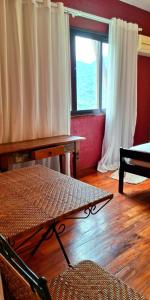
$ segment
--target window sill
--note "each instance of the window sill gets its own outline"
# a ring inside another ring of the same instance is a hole
[[[72,112],[71,117],[72,118],[84,117],[91,116],[105,116],[105,112],[101,112],[97,113],[79,113],[73,114]]]

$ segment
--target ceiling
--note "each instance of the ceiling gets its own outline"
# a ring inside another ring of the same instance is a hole
[[[121,1],[137,7],[150,12],[150,0],[119,0]]]

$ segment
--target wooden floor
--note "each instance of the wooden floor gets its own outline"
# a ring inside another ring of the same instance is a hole
[[[98,187],[114,193],[114,197],[110,204],[95,216],[91,216],[85,220],[69,220],[65,221],[66,229],[62,236],[62,240],[73,265],[84,259],[89,259],[94,261],[101,265],[134,288],[150,299],[150,180],[147,180],[142,183],[137,185],[125,184],[123,189],[126,194],[122,195],[117,193],[118,185],[118,181],[111,179],[109,174],[94,173],[81,179],[83,181],[89,183]],[[43,275],[50,279],[60,272],[64,270],[67,266],[58,244],[54,237],[52,240],[45,241],[33,258],[28,254],[30,249],[35,241],[29,244],[22,256],[29,266],[39,275]]]

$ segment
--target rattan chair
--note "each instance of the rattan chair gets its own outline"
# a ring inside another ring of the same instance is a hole
[[[90,261],[83,261],[75,266],[68,269],[63,273],[59,275],[51,281],[46,281],[45,278],[36,276],[19,257],[12,249],[4,238],[0,235],[0,267],[4,284],[6,296],[6,300],[33,300],[37,299],[50,300],[110,300],[147,300],[143,296],[139,295],[136,291],[130,288],[124,283],[116,278],[94,263]]]

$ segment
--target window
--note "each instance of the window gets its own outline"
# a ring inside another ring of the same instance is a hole
[[[71,28],[71,52],[72,74],[72,114],[95,113],[101,111],[105,109],[106,90],[107,80],[108,52],[108,47],[107,36],[96,33]]]

